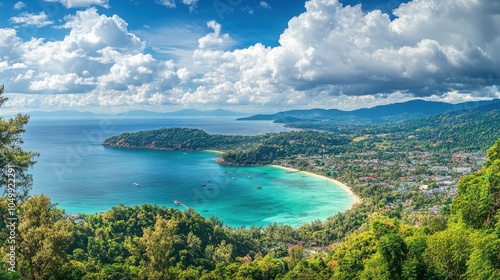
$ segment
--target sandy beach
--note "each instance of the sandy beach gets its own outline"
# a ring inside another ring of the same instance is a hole
[[[277,165],[271,165],[274,167],[286,170],[292,172],[301,172],[308,175],[323,178],[321,179],[327,180],[335,184],[345,190],[352,198],[354,203],[353,204],[359,203],[361,202],[361,198],[360,198],[352,191],[353,190],[343,183],[337,180],[324,176],[316,174],[306,171],[301,171],[297,169],[290,168]]]
[[[204,151],[216,153],[221,154],[225,153],[224,152],[216,150],[204,150]]]

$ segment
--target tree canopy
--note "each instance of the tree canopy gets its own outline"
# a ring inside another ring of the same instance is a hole
[[[0,185],[3,189],[4,194],[7,194],[8,188],[7,188],[9,177],[8,173],[15,174],[15,180],[16,200],[22,200],[26,199],[32,184],[32,177],[26,172],[35,162],[34,158],[38,155],[37,153],[23,150],[21,146],[23,142],[21,134],[25,132],[24,126],[29,122],[29,115],[17,114],[14,118],[5,119],[0,116]],[[0,108],[7,99],[4,95],[4,87],[3,84],[0,88]]]

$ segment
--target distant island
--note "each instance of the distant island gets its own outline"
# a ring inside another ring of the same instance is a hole
[[[67,110],[47,111],[33,111],[29,113],[32,118],[83,118],[116,117],[153,118],[176,117],[240,117],[248,114],[221,109],[219,109],[208,111],[203,111],[195,109],[184,109],[171,112],[158,112],[143,110],[136,110],[115,114],[110,114],[96,113],[85,111],[84,112]]]
[[[303,124],[314,125],[330,124],[351,125],[356,125],[379,124],[410,120],[452,112],[474,109],[486,106],[500,103],[500,99],[495,99],[486,101],[477,101],[454,104],[449,103],[420,100],[413,100],[405,102],[377,106],[370,108],[364,108],[351,111],[344,111],[336,109],[321,109],[293,110],[267,114],[260,114],[248,116],[248,113],[229,111],[231,110],[218,109],[206,111],[195,109],[186,109],[170,112],[159,112],[144,110],[136,110],[113,114],[108,114],[67,110],[47,111],[35,111],[29,112],[32,119],[45,118],[113,118],[117,117],[122,118],[126,117],[135,118],[157,118],[180,117],[234,117],[240,121],[272,121],[276,123],[283,123],[295,127],[299,127]]]

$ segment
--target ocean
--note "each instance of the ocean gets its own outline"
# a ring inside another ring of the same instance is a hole
[[[154,204],[181,209],[192,208],[205,217],[216,216],[225,223],[234,227],[256,225],[265,225],[272,222],[287,224],[295,227],[317,219],[323,220],[335,213],[349,209],[353,202],[349,194],[332,182],[300,172],[290,173],[285,170],[269,166],[255,167],[222,166],[215,163],[218,153],[204,151],[196,152],[141,150],[133,150],[105,147],[101,145],[105,138],[125,132],[133,132],[164,127],[186,127],[202,129],[209,133],[251,135],[292,130],[279,124],[260,121],[236,121],[232,118],[222,117],[143,119],[138,118],[32,119],[26,127],[23,148],[41,153],[33,169],[29,169],[34,181],[31,194],[44,194],[68,213],[81,213],[90,214],[105,211],[121,204],[128,205]],[[173,201],[180,201],[180,206]]]

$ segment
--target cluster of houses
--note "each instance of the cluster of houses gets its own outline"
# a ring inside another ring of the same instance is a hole
[[[349,185],[361,190],[368,185],[382,186],[390,188],[396,199],[388,202],[382,208],[388,210],[402,206],[407,211],[428,211],[435,214],[448,205],[457,192],[457,183],[460,178],[472,172],[479,170],[487,160],[482,152],[459,152],[452,155],[434,152],[380,152],[370,150],[362,153],[348,153],[336,155],[326,155],[308,156],[300,155],[276,163],[290,167],[304,167],[313,172],[333,177]]]

